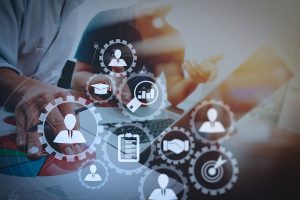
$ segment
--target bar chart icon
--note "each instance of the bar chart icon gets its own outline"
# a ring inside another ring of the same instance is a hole
[[[153,88],[151,88],[150,91],[144,90],[139,91],[139,93],[142,93],[140,94],[139,94],[137,98],[140,100],[145,100],[154,99],[155,97],[155,92]]]
[[[143,105],[147,106],[154,103],[157,99],[159,90],[155,83],[145,80],[147,81],[143,81],[137,84],[134,89],[134,97],[126,106],[130,111],[134,113],[141,105]]]

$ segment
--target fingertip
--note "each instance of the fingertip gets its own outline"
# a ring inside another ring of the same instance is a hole
[[[224,58],[224,54],[219,54],[217,55],[213,57],[212,56],[212,61],[217,62],[223,59]]]
[[[40,148],[37,146],[31,146],[33,147],[29,147],[27,151],[27,154],[30,159],[39,159],[41,155]]]
[[[16,144],[18,148],[19,148],[24,150],[26,146],[27,142],[26,132],[22,130],[17,130]]]
[[[23,149],[24,149],[26,145],[26,141],[23,139],[17,139],[17,142],[16,143],[18,148]]]
[[[216,55],[209,57],[208,58],[204,60],[206,62],[215,64],[219,62],[221,59],[222,61],[223,55],[219,54],[217,55]]]

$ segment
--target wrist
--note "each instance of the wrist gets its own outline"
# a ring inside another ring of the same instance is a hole
[[[79,71],[75,73],[74,72],[71,84],[71,89],[80,91],[84,91],[86,86],[86,84],[89,79],[93,74],[93,73],[85,71]]]
[[[10,97],[8,100],[8,104],[14,106],[16,106],[24,97],[25,96],[29,93],[35,90],[33,87],[37,84],[37,81],[35,80],[30,79],[26,77],[19,77],[16,82],[15,86],[12,92],[11,93]]]
[[[30,85],[33,85],[33,80],[15,73],[14,71],[8,70],[1,70],[0,83],[0,88],[3,93],[3,95],[1,95],[1,104],[5,106],[14,107],[21,101],[23,96],[28,92]]]

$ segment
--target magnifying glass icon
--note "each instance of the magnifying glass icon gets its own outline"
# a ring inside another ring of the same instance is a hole
[[[157,100],[158,96],[158,88],[155,83],[154,83],[150,81],[142,81],[135,86],[134,93],[134,98],[126,105],[129,110],[134,113],[140,106],[145,105],[150,105],[154,103]],[[146,85],[151,84],[151,88],[150,89],[146,89],[138,90],[139,87],[143,85],[148,84]],[[137,92],[141,93],[137,95]],[[143,101],[148,101],[146,102]]]

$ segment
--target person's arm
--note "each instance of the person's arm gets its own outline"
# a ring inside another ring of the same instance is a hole
[[[39,116],[41,112],[45,112],[45,108],[47,104],[53,102],[55,98],[61,97],[64,98],[70,93],[63,89],[43,83],[43,82],[24,76],[17,66],[18,60],[19,37],[22,25],[24,19],[23,14],[26,13],[27,5],[22,1],[0,1],[0,27],[5,27],[5,29],[1,30],[0,39],[0,89],[1,91],[0,102],[2,106],[9,107],[15,111],[15,115],[17,131],[17,138],[16,143],[18,147],[26,149],[29,157],[32,158],[38,158],[41,154],[41,145],[39,139],[40,134],[36,131],[31,131],[30,129],[39,122]],[[68,113],[74,113],[74,108],[68,105],[64,105],[57,108],[53,109],[51,116],[47,120],[51,125],[53,133],[56,134],[61,128],[65,128],[63,122],[63,117]],[[62,150],[67,154],[74,154],[74,152],[79,152],[82,150],[69,145],[70,146],[61,146]],[[25,66],[29,68],[33,66]]]
[[[17,128],[17,139],[16,143],[19,148],[26,149],[29,157],[34,159],[40,157],[42,148],[39,139],[40,134],[36,131],[30,131],[30,128],[39,123],[39,117],[40,113],[45,111],[45,108],[48,103],[54,102],[54,99],[60,97],[64,98],[70,94],[67,90],[46,84],[40,81],[31,79],[25,76],[22,76],[10,69],[0,68],[0,89],[2,94],[1,97],[1,105],[8,106],[14,108]],[[74,108],[70,105],[64,105],[57,108],[53,109],[51,114],[47,120],[51,125],[53,133],[57,134],[58,130],[65,129],[64,120],[64,116],[70,113],[74,113]],[[80,146],[76,145],[60,145],[65,154],[73,154],[81,152]]]

